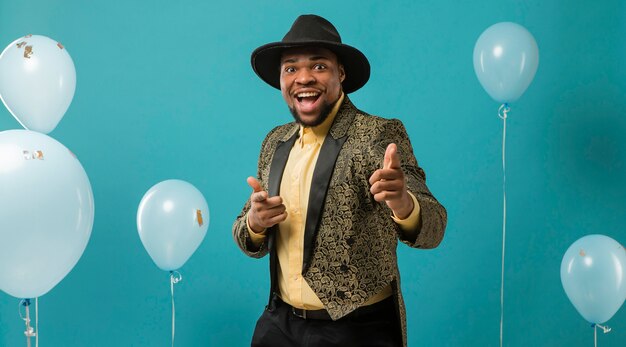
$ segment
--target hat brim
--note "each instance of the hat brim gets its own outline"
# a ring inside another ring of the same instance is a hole
[[[282,54],[286,49],[302,47],[320,47],[328,49],[337,55],[339,61],[344,67],[346,77],[342,84],[344,93],[351,93],[361,88],[369,80],[370,74],[370,64],[364,54],[357,49],[348,45],[325,41],[307,41],[290,43],[279,42],[269,43],[258,48],[251,54],[251,63],[254,71],[261,79],[274,88],[280,89],[280,61]]]

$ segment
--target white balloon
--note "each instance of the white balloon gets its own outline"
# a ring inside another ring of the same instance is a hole
[[[146,250],[157,266],[163,270],[168,271],[179,269],[190,257],[198,247],[204,238],[209,224],[209,212],[207,203],[201,192],[190,183],[180,180],[166,180],[155,185],[146,192],[139,205],[137,215],[137,225],[140,238]]]
[[[47,37],[38,35],[28,35],[16,40],[6,47],[0,56],[0,97],[7,108],[24,128],[44,133],[49,133],[55,128],[66,112],[73,98],[76,85],[76,74],[74,64],[66,49],[59,43]]]
[[[534,78],[539,64],[539,50],[533,35],[525,28],[517,23],[509,22],[500,22],[489,27],[478,38],[474,48],[473,59],[475,73],[479,81],[487,93],[496,101],[502,103],[508,103],[516,101],[526,90]]]
[[[75,265],[83,253],[90,237],[94,218],[94,207],[93,196],[89,180],[81,164],[67,148],[55,140],[43,134],[26,130],[11,130],[0,132],[0,289],[13,296],[20,298],[32,298],[44,295],[65,277]]]

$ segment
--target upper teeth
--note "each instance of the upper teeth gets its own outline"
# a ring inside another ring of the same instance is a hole
[[[304,92],[302,93],[298,93],[297,96],[301,98],[308,97],[313,97],[318,95],[318,93],[316,92]]]

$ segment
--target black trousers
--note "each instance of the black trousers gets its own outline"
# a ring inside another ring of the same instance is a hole
[[[291,307],[275,295],[257,322],[251,343],[251,347],[319,347],[346,346],[363,347],[371,346],[382,347],[395,347],[402,346],[400,327],[392,297],[375,304],[377,309],[358,310],[336,321],[329,320],[305,319],[294,314]]]

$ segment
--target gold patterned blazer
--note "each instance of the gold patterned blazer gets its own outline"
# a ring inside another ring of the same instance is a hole
[[[414,248],[434,248],[442,241],[447,219],[446,210],[431,194],[425,183],[425,174],[417,163],[405,128],[399,120],[391,120],[369,115],[357,109],[346,96],[323,144],[314,170],[305,225],[303,277],[322,302],[331,317],[336,320],[353,311],[388,285],[392,285],[402,330],[403,340],[406,346],[406,314],[400,288],[400,278],[397,263],[396,247],[399,240]],[[376,202],[370,192],[369,177],[382,166],[386,146],[392,142],[396,143],[409,190],[417,199],[422,210],[416,240],[407,240],[398,226],[391,218],[392,213],[385,203]],[[274,128],[263,141],[258,163],[258,177],[264,189],[272,196],[278,195],[282,175],[291,149],[298,135],[299,126],[294,122]],[[274,246],[274,233],[278,231],[277,225],[270,229],[265,242],[258,247],[254,246],[248,234],[245,217],[250,207],[248,200],[232,227],[235,241],[246,255],[257,258],[270,254],[271,293],[278,293],[276,276],[277,270],[277,253]]]

